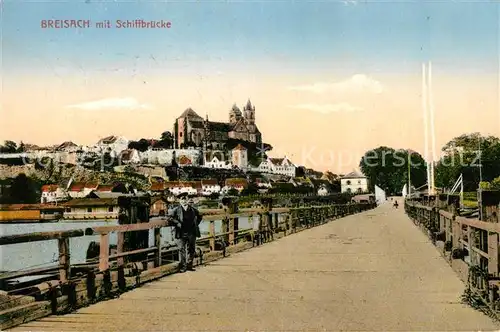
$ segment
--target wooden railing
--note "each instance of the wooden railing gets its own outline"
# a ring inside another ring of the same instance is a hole
[[[484,200],[479,208],[486,212],[482,214],[484,220],[467,218],[458,214],[458,201],[446,202],[444,197],[431,199],[427,198],[419,201],[405,201],[405,210],[415,224],[423,230],[440,250],[443,256],[466,284],[466,295],[479,299],[497,315],[500,308],[500,298],[499,289],[500,285],[499,270],[499,242],[500,226],[498,216],[498,199],[491,199],[492,195],[483,193]]]
[[[47,232],[4,236],[0,237],[0,246],[40,241],[57,240],[59,257],[57,265],[40,268],[0,274],[0,285],[5,292],[9,300],[0,299],[1,329],[7,328],[54,313],[66,312],[97,301],[102,298],[109,298],[145,282],[176,272],[178,264],[177,248],[161,243],[161,228],[172,227],[167,219],[142,223],[111,226],[101,226],[67,231]],[[223,257],[228,253],[240,251],[314,226],[320,225],[330,220],[367,210],[376,207],[371,203],[353,203],[289,208],[264,208],[238,209],[234,206],[221,209],[201,210],[203,221],[209,223],[209,235],[197,239],[196,265]],[[70,239],[80,237],[98,235],[100,239],[97,256],[79,264],[71,264]],[[125,244],[127,235],[141,233],[149,239],[149,229],[154,231],[154,245],[127,251]],[[37,280],[11,285],[8,281],[28,276],[38,276]],[[249,217],[251,228],[239,229],[238,218]],[[117,233],[117,244],[115,250],[110,250],[110,233]],[[221,232],[215,233],[215,224],[218,220],[222,221]],[[254,216],[258,220],[254,223]]]

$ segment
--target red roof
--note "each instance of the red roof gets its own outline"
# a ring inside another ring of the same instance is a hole
[[[187,156],[183,155],[179,157],[179,164],[183,165],[187,165],[192,164],[192,162]]]
[[[103,192],[112,191],[112,190],[114,187],[114,185],[98,185],[98,186],[96,190],[96,191]]]
[[[219,182],[215,179],[205,179],[201,181],[202,185],[217,185],[218,183]]]
[[[247,186],[248,184],[247,180],[242,178],[228,178],[227,180],[226,178],[225,184],[228,186]]]
[[[247,150],[245,147],[240,144],[239,144],[232,150]]]
[[[98,187],[98,183],[96,182],[87,182],[84,187],[90,189],[96,189]]]
[[[70,186],[69,191],[82,191],[85,187],[85,183],[81,182],[75,182]]]
[[[54,192],[60,187],[56,184],[50,184],[48,185],[43,185],[41,189],[42,192]]]
[[[152,191],[163,191],[165,188],[165,183],[161,182],[156,182],[158,183],[152,183],[150,189]]]

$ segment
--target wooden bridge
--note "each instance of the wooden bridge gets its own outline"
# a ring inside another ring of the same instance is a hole
[[[196,271],[166,276],[174,271],[176,264],[169,261],[163,262],[168,251],[159,246],[122,253],[120,236],[117,254],[109,255],[106,238],[111,230],[120,233],[146,228],[144,224],[96,228],[91,231],[101,235],[101,249],[98,262],[82,276],[69,269],[66,241],[68,234],[59,234],[60,244],[59,284],[49,282],[46,287],[38,286],[37,301],[22,302],[27,296],[18,297],[19,307],[2,311],[2,324],[5,328],[16,325],[11,331],[219,331],[223,330],[264,331],[327,331],[348,330],[363,331],[498,330],[500,326],[492,319],[461,301],[466,285],[445,259],[448,248],[436,249],[432,242],[440,242],[433,236],[427,237],[425,225],[444,225],[445,239],[449,228],[444,218],[455,221],[454,217],[428,206],[423,202],[407,202],[405,207],[414,224],[402,208],[394,209],[389,203],[373,209],[371,204],[352,204],[279,209],[258,212],[262,217],[271,211],[283,215],[271,233],[263,226],[252,230],[237,230],[234,226],[235,217],[256,211],[224,212],[230,230],[216,236],[214,232],[200,242],[209,241],[209,247]],[[150,252],[153,266],[131,267],[120,258]],[[62,315],[50,315],[50,310],[57,312],[72,306],[77,307],[119,293],[118,297],[93,304]],[[220,250],[217,245],[217,236],[227,236],[230,246]],[[490,292],[492,303],[485,299],[486,307],[495,312],[495,292]],[[18,237],[1,237],[0,244],[22,241]],[[219,220],[220,214],[211,216],[206,212],[205,220]],[[475,230],[485,226],[483,221],[474,221]],[[160,223],[147,227],[156,229],[167,226]],[[258,237],[267,243],[256,246]],[[481,294],[476,282],[474,290]],[[123,291],[140,284],[139,288]],[[142,284],[155,278],[160,279]]]

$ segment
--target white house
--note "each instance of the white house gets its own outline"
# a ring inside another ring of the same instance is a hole
[[[124,164],[137,164],[141,162],[141,159],[138,151],[134,149],[127,149],[120,152],[119,157],[120,162]]]
[[[224,154],[223,151],[208,151],[204,153],[203,160],[203,167],[217,169],[231,169],[233,166],[230,160],[226,159]]]
[[[204,164],[204,167],[208,168],[221,169],[230,169],[233,167],[230,161],[220,160],[218,157],[214,156],[213,156],[211,160],[206,160]]]
[[[256,170],[262,173],[266,173],[284,175],[292,177],[295,177],[297,168],[287,157],[282,158],[268,158],[267,160],[263,160],[259,166]]]
[[[325,186],[327,185],[321,184],[318,189],[317,191],[317,195],[320,196],[325,196],[329,194],[329,191],[327,187]]]
[[[103,138],[97,142],[97,147],[102,153],[106,152],[110,153],[112,157],[116,157],[124,150],[128,149],[129,140],[121,136],[113,136],[115,135]]]
[[[55,151],[68,152],[75,152],[81,149],[80,148],[77,144],[76,144],[70,141],[66,141],[55,148]]]
[[[200,192],[201,190],[201,183],[196,181],[188,181],[172,182],[168,181],[170,182],[165,182],[165,188],[169,190],[169,192],[176,196],[182,193],[186,193],[190,195],[197,195],[199,190]]]
[[[215,179],[210,179],[206,180],[202,180],[201,183],[202,187],[201,194],[205,196],[207,196],[214,193],[220,193],[221,191],[221,187]]]
[[[41,203],[46,203],[57,202],[63,200],[64,200],[69,197],[68,196],[67,192],[56,184],[52,184],[48,185],[43,185],[41,189]]]
[[[232,165],[236,166],[237,167],[241,170],[246,171],[248,168],[248,162],[247,149],[240,144],[238,144],[232,151]]]
[[[358,172],[354,171],[342,177],[341,178],[341,192],[360,193],[368,192],[368,181],[366,177]]]
[[[225,180],[225,185],[222,189],[222,192],[227,192],[231,189],[235,189],[240,192],[247,187],[248,187],[248,182],[246,179],[242,178],[229,178]]]
[[[76,182],[72,184],[71,185],[68,190],[68,193],[71,198],[83,198],[87,197],[90,193],[98,188],[98,184],[95,182],[89,182],[85,183],[81,182]]]

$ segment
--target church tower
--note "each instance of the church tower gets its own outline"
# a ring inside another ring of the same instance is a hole
[[[229,120],[230,124],[234,124],[238,122],[242,117],[242,114],[240,110],[235,103],[232,107],[232,108],[229,113]]]
[[[253,125],[255,124],[255,105],[254,107],[249,99],[247,102],[247,103],[244,108],[244,117],[248,125]]]

